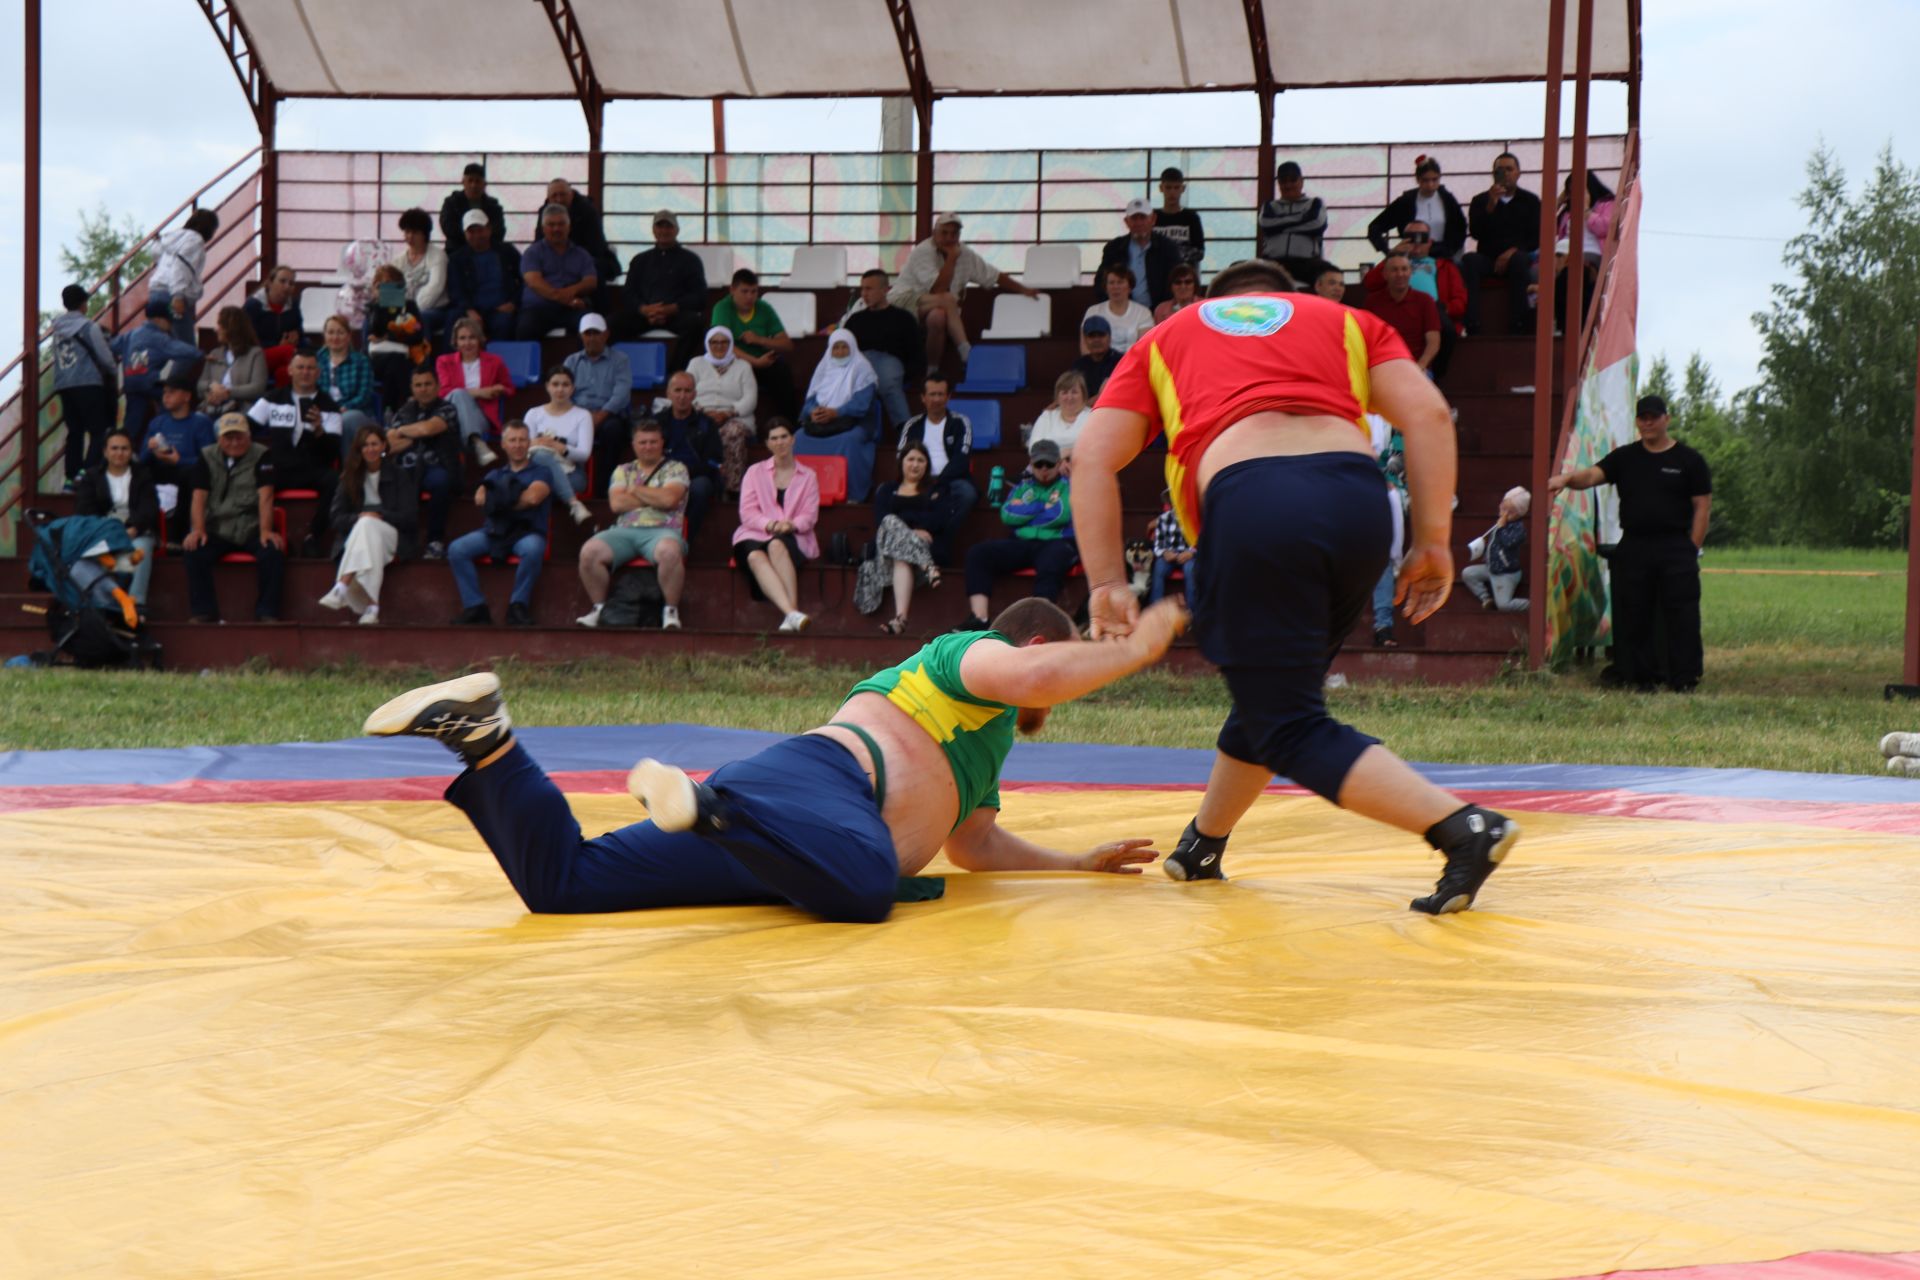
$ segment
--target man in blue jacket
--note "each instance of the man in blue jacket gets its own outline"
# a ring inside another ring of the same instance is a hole
[[[78,285],[68,285],[61,293],[65,312],[52,324],[53,389],[60,398],[67,434],[65,454],[65,487],[71,491],[81,470],[100,465],[106,436],[117,419],[118,366],[101,329],[87,316],[88,293]]]
[[[162,382],[169,377],[193,377],[203,356],[197,347],[171,336],[171,298],[164,294],[149,294],[145,309],[145,324],[115,339],[111,346],[124,371],[123,388],[126,400],[124,424],[131,438],[142,439],[147,422],[154,415]]]

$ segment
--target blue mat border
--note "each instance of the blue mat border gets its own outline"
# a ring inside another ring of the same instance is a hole
[[[80,785],[164,786],[193,780],[356,780],[453,774],[452,761],[442,749],[425,741],[357,738],[331,742],[205,747],[0,753],[0,787]],[[1832,803],[1920,803],[1920,779],[1736,769],[1664,768],[1566,764],[1501,765],[1422,764],[1418,770],[1441,787],[1468,790],[1612,791]],[[693,769],[710,769],[757,750],[781,736],[757,731],[677,724],[522,729],[522,741],[547,770],[557,772],[620,770],[642,755],[653,755]],[[1205,783],[1212,751],[1038,741],[1017,743],[1004,776],[1008,781],[1150,786]]]

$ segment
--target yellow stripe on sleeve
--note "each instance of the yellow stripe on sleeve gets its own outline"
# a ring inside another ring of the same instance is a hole
[[[1182,407],[1173,374],[1163,358],[1158,345],[1148,338],[1150,344],[1148,380],[1155,397],[1168,448],[1164,470],[1175,514],[1189,545],[1197,545],[1199,512],[1189,509],[1186,493],[1186,469],[1177,459],[1174,447],[1184,427]]]

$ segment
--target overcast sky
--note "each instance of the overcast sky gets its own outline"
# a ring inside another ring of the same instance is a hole
[[[1750,315],[1766,306],[1784,243],[1803,223],[1795,201],[1808,154],[1824,140],[1856,181],[1887,142],[1904,162],[1920,165],[1920,91],[1908,77],[1920,33],[1920,0],[1826,0],[1815,18],[1802,0],[1648,0],[1646,7],[1641,338],[1642,355],[1703,353],[1730,390],[1755,381],[1760,348]],[[147,227],[258,140],[235,77],[193,0],[45,0],[42,307],[58,310],[58,248],[74,238],[78,210],[102,205]],[[939,105],[934,133],[940,149],[1253,145],[1258,123],[1250,95],[1178,96],[954,101]],[[493,104],[305,103],[283,107],[280,139],[283,149],[413,150],[585,150],[582,117],[573,102]],[[1281,97],[1275,133],[1280,144],[1465,139],[1538,134],[1543,90],[1537,85],[1289,93]],[[0,351],[17,353],[20,339],[22,120],[19,67],[20,0],[0,0],[0,82],[8,86],[0,116]],[[880,109],[874,100],[729,105],[728,142],[733,151],[851,150],[877,145]],[[608,150],[705,151],[711,144],[710,107],[704,103],[615,103],[608,116]],[[1624,91],[1596,85],[1593,126],[1597,133],[1624,129]],[[1454,187],[1463,196],[1479,183],[1461,174]],[[1409,38],[1441,38],[1414,27]]]

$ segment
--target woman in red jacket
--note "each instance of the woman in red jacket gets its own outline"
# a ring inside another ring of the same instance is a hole
[[[503,402],[516,388],[503,360],[485,350],[485,330],[470,319],[463,319],[454,325],[455,351],[439,356],[435,368],[441,393],[456,410],[461,439],[482,467],[490,467],[497,459],[488,438],[497,438],[501,423]]]

